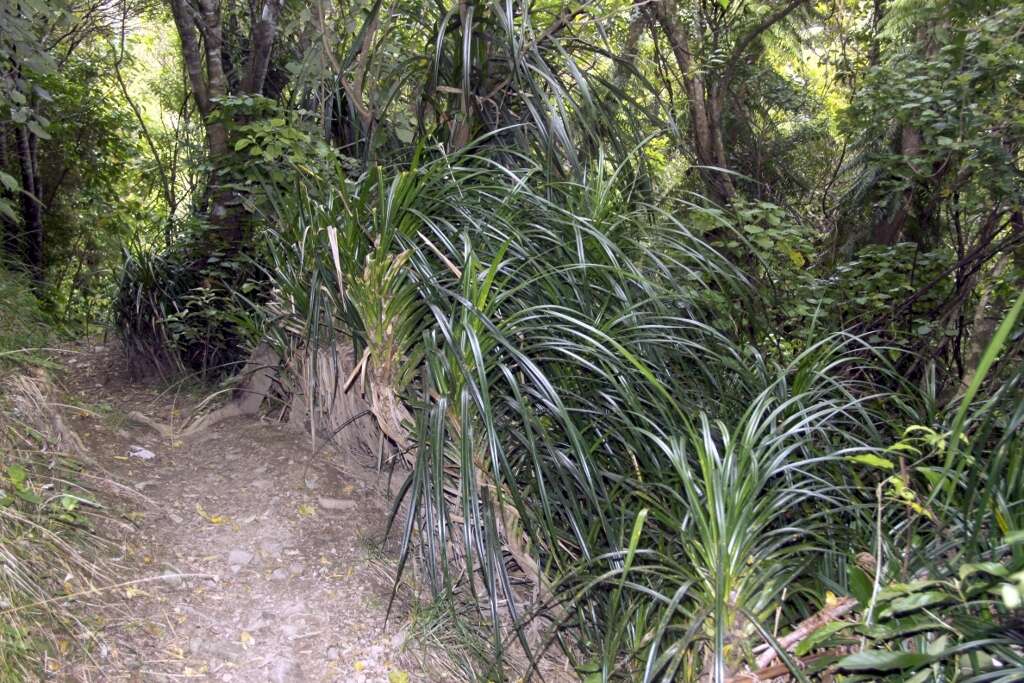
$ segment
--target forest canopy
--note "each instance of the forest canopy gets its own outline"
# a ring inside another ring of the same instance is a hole
[[[482,636],[466,657],[483,681],[534,675],[554,658],[586,680],[635,680],[1012,680],[1024,672],[1024,400],[1024,111],[1024,3],[1017,0],[453,0],[449,3],[402,0],[0,0],[0,211],[3,282],[22,282],[51,326],[73,335],[109,327],[138,378],[193,373],[212,385],[237,386],[254,357],[270,357],[274,380],[258,408],[304,424],[315,440],[373,453],[395,480],[392,532],[401,543],[401,571],[414,572],[437,603]],[[362,405],[373,428],[349,429]],[[19,344],[8,322],[0,338]]]

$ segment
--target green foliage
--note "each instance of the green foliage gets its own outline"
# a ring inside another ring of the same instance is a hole
[[[263,89],[246,94],[237,73],[254,56],[244,38],[253,18],[245,3],[220,2],[227,82],[206,116],[196,116],[180,60],[170,60],[144,95],[132,78],[147,58],[118,58],[115,90],[95,41],[58,73],[25,53],[29,80],[15,81],[3,129],[36,135],[45,182],[65,171],[68,192],[46,199],[50,309],[88,317],[105,295],[115,241],[129,235],[112,314],[125,348],[137,365],[217,376],[232,371],[256,343],[268,342],[280,353],[281,391],[301,390],[318,440],[344,390],[363,394],[383,434],[381,461],[408,465],[395,516],[405,570],[413,563],[439,602],[428,609],[467,646],[466,674],[486,680],[533,674],[555,649],[587,680],[726,680],[780,660],[798,681],[838,674],[849,680],[997,679],[1020,670],[1021,535],[1024,492],[1019,322],[1011,314],[1023,274],[1020,2],[752,3],[414,3],[285,5]],[[32,505],[32,471],[4,469],[12,505]],[[16,46],[44,20],[31,2],[8,29]],[[9,214],[22,181],[10,164],[0,177]],[[696,194],[716,176],[734,187],[709,201]],[[707,149],[695,149],[702,124],[709,125]],[[127,108],[107,102],[110,93],[133,100]]]
[[[224,124],[231,140],[232,157],[220,166],[219,172],[238,183],[238,189],[250,191],[255,184],[268,183],[280,186],[291,185],[294,173],[314,174],[333,169],[334,150],[318,136],[310,112],[284,108],[268,98],[256,96],[222,98],[219,102],[212,119]],[[250,204],[249,209],[256,210],[256,205]]]
[[[111,86],[102,54],[82,52],[59,72],[40,80],[51,94],[50,106],[56,111],[49,126],[50,138],[39,142],[38,156],[39,172],[43,177],[60,181],[45,197],[44,229],[45,233],[44,256],[48,269],[46,300],[53,312],[69,322],[91,323],[102,317],[113,290],[121,242],[150,231],[149,224],[159,222],[159,213],[148,206],[145,197],[131,191],[139,169],[130,162],[138,150],[130,116],[125,107],[111,100]],[[97,90],[105,95],[97,98]]]

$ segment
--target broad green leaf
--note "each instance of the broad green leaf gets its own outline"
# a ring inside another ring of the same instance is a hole
[[[27,479],[27,470],[22,466],[18,464],[14,464],[7,467],[7,474],[10,481],[15,488],[19,490],[23,488]]]
[[[0,170],[0,183],[8,190],[12,192],[17,191],[20,185],[16,178],[7,173]]]
[[[47,140],[52,139],[50,135],[37,120],[30,120],[26,123],[28,128],[34,135],[43,140]]]
[[[895,599],[891,602],[887,611],[894,614],[905,613],[933,605],[945,602],[950,600],[951,596],[945,592],[935,591],[922,592]]]
[[[874,454],[860,454],[858,455],[846,456],[846,460],[859,463],[886,470],[891,470],[895,467],[892,462],[884,458]]]
[[[854,625],[850,622],[836,621],[824,625],[813,632],[804,640],[798,644],[793,652],[798,656],[806,655],[831,636]]]
[[[848,575],[850,591],[863,608],[869,604],[873,590],[873,583],[864,570],[855,565],[848,566]]]
[[[928,618],[914,617],[899,619],[889,619],[883,623],[867,625],[860,625],[856,627],[856,632],[874,640],[887,640],[921,632],[939,630],[945,628],[942,624]]]
[[[848,656],[839,661],[838,668],[850,671],[864,671],[868,670],[884,672],[917,668],[930,662],[933,658],[928,654],[905,652],[895,652],[880,650],[869,650]]]
[[[37,494],[27,489],[20,489],[15,492],[16,496],[32,504],[37,505],[41,503],[42,501],[41,497]]]
[[[1009,573],[1007,567],[996,562],[981,562],[962,565],[959,570],[958,574],[961,580],[963,580],[976,573],[984,573],[999,577],[1006,577]]]

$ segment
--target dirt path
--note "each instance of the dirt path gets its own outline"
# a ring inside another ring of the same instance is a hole
[[[124,512],[137,523],[137,532],[128,535],[122,548],[128,578],[164,577],[124,588],[123,612],[109,617],[97,663],[83,672],[88,680],[130,681],[195,680],[250,682],[388,681],[428,680],[402,665],[404,641],[401,610],[384,629],[390,585],[378,553],[386,519],[386,483],[356,455],[309,458],[309,438],[272,421],[241,419],[224,422],[191,439],[162,438],[152,430],[124,419],[131,410],[172,425],[195,408],[196,397],[127,382],[120,372],[118,354],[102,345],[73,355],[65,384],[79,407],[72,422],[93,456],[118,481],[135,489]]]

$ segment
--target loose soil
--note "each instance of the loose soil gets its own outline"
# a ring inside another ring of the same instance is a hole
[[[310,437],[271,419],[235,418],[187,439],[163,436],[125,417],[134,410],[167,425],[181,425],[203,397],[185,392],[180,387],[128,382],[119,352],[111,345],[87,344],[74,348],[62,382],[69,394],[68,418],[98,466],[123,488],[117,516],[122,520],[117,558],[125,585],[115,589],[118,607],[104,609],[92,662],[63,673],[78,681],[141,681],[188,680],[285,683],[438,680],[413,669],[400,604],[386,622],[393,559],[382,547],[389,502],[387,477],[376,472],[370,456],[336,450],[311,456]]]

